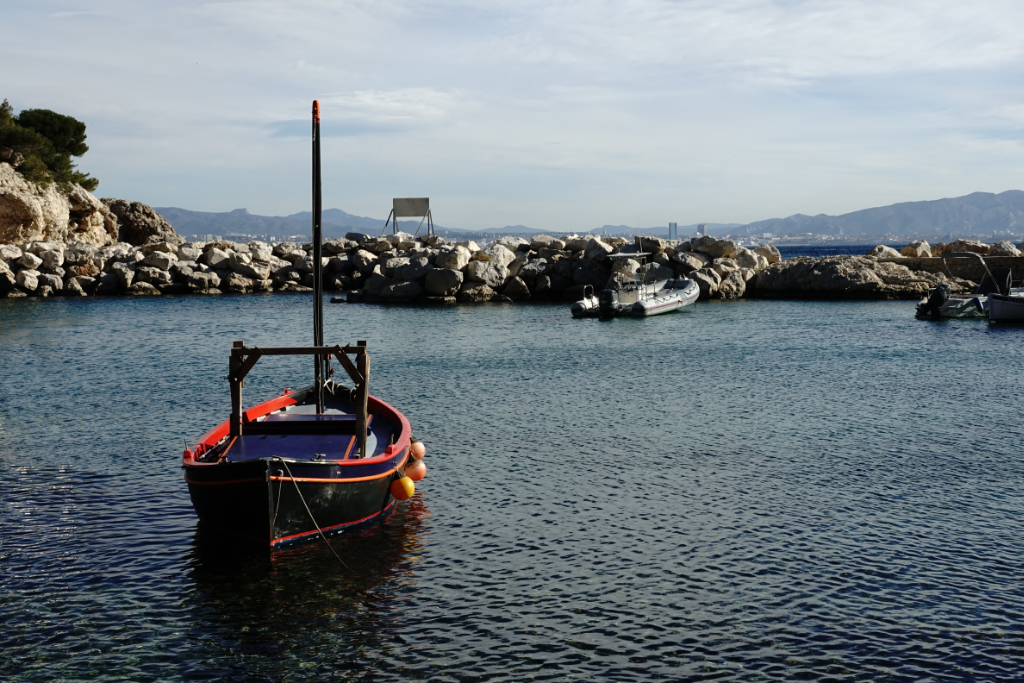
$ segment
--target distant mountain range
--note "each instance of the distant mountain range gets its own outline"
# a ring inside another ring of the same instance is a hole
[[[153,207],[157,212],[169,221],[177,232],[184,235],[214,235],[229,236],[236,235],[273,236],[280,240],[295,236],[307,238],[311,233],[312,213],[307,211],[281,217],[263,216],[251,214],[245,208],[221,213],[193,211],[174,207]],[[339,209],[328,209],[323,211],[322,217],[324,236],[337,237],[354,230],[379,235],[384,229],[384,219],[376,219],[349,214]],[[400,229],[415,231],[418,222],[399,221]]]
[[[903,203],[857,211],[837,216],[797,214],[789,217],[764,220],[748,224],[706,224],[709,234],[759,237],[770,234],[778,237],[816,235],[853,237],[914,236],[974,236],[1024,233],[1024,191],[1012,190],[997,194],[977,192],[962,197]],[[311,230],[312,214],[307,211],[281,217],[256,216],[243,209],[220,213],[200,212],[172,207],[154,207],[182,235],[244,237],[308,239]],[[336,237],[352,231],[381,235],[385,220],[353,215],[338,209],[328,209],[323,211],[323,228],[325,237]],[[435,224],[437,234],[457,236],[464,239],[490,238],[497,234],[527,235],[546,232],[523,225],[511,225],[474,231],[443,227]],[[628,235],[639,234],[667,235],[667,226],[641,228],[624,225],[606,225],[590,230],[590,234]],[[419,221],[399,221],[399,228],[407,232],[416,232]],[[682,236],[697,233],[698,224],[678,226],[678,234]]]
[[[734,235],[760,235],[767,232],[776,235],[797,235],[810,233],[815,235],[878,236],[889,234],[904,236],[945,235],[989,235],[1005,233],[1018,234],[1024,232],[1024,191],[1012,190],[997,194],[978,192],[961,197],[926,201],[900,203],[882,207],[861,210],[837,216],[823,215],[811,216],[800,214],[787,217],[760,221],[732,229]]]

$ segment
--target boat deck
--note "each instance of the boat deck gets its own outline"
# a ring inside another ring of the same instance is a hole
[[[241,437],[226,440],[216,448],[212,458],[222,462],[241,462],[276,457],[284,457],[290,460],[313,460],[338,461],[358,459],[359,447],[355,432],[357,415],[340,408],[350,407],[346,403],[329,396],[328,405],[333,403],[335,407],[326,408],[324,414],[316,414],[316,405],[301,403],[278,410],[254,421],[245,421]],[[375,419],[372,413],[368,416],[367,457],[378,456],[392,439],[393,427],[386,419]]]
[[[295,460],[315,460],[320,453],[326,460],[346,460],[359,451],[355,434],[293,434],[244,434],[227,447],[223,456],[226,461],[235,462],[275,457],[284,457]]]

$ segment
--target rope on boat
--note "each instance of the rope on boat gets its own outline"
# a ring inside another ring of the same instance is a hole
[[[277,502],[275,508],[274,516],[271,523],[271,529],[276,524],[276,520],[278,516],[281,498],[281,493],[283,486],[283,476],[279,482],[279,488],[277,496]],[[280,470],[277,471],[280,472]]]
[[[327,546],[343,566],[351,571],[329,542],[316,521],[298,486],[296,481],[284,459],[280,458],[275,458],[283,464],[302,502],[314,525]]]

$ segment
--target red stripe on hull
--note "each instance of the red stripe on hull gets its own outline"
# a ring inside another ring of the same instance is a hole
[[[384,509],[377,513],[372,514],[359,520],[340,524],[329,527],[322,527],[321,530],[326,533],[335,530],[353,526],[364,523],[391,511],[395,506],[398,501],[392,500]],[[284,542],[288,542],[319,535],[319,531],[313,530],[279,538],[271,541],[270,546],[274,547]]]

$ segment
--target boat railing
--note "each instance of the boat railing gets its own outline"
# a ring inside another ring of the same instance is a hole
[[[973,252],[948,252],[940,255],[943,265],[950,277],[955,277],[946,262],[946,258],[967,258],[977,260],[984,267],[985,274],[975,290],[974,294],[985,294],[990,292],[985,290],[986,280],[991,282],[996,292],[1002,292],[1007,286],[1000,286],[999,282],[996,277],[989,268],[983,256]]]
[[[355,346],[267,347],[246,347],[242,341],[235,341],[232,347],[227,380],[230,384],[232,407],[229,423],[229,437],[237,437],[243,434],[242,390],[245,378],[262,356],[314,355],[320,364],[325,364],[331,357],[336,358],[354,383],[353,402],[355,406],[356,425],[355,429],[359,444],[360,457],[366,457],[368,414],[368,384],[370,369],[370,361],[365,341],[359,340]],[[322,387],[318,387],[318,393],[322,394]],[[353,362],[349,355],[356,357]]]

